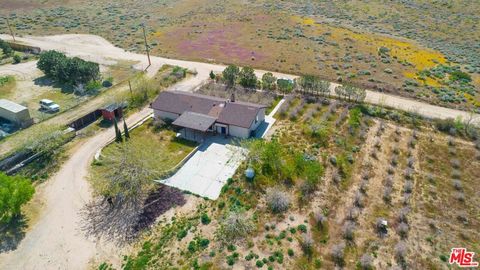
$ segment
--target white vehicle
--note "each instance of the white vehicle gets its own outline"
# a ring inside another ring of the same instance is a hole
[[[60,110],[60,106],[52,101],[47,99],[43,99],[39,101],[41,108],[41,109],[50,112],[57,112]]]

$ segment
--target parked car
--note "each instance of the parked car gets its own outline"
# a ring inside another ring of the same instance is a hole
[[[41,108],[41,109],[50,112],[57,112],[60,110],[60,106],[52,101],[47,99],[43,99],[39,101]]]

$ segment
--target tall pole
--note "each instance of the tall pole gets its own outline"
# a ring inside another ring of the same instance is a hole
[[[132,101],[133,99],[133,94],[130,80],[128,80],[129,88],[131,96]]]
[[[6,19],[9,30],[14,42],[16,42],[15,37],[15,36],[9,22],[9,20],[7,16]]]
[[[145,68],[145,71],[147,71],[147,70],[151,65],[151,61],[149,51],[149,45],[148,47],[146,32],[145,27],[145,23],[142,24],[143,30],[144,40],[147,54],[148,60],[149,65]]]

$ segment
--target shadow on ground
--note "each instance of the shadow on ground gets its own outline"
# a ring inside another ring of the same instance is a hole
[[[110,200],[105,198],[98,198],[87,205],[81,210],[82,218],[82,222],[81,226],[87,237],[91,237],[96,239],[100,238],[120,244],[134,240],[140,232],[149,227],[154,223],[157,218],[173,207],[184,205],[186,202],[182,191],[163,185],[159,185],[157,189],[153,192],[143,201],[134,200],[125,200],[114,203]]]
[[[11,251],[16,249],[18,245],[25,236],[25,231],[27,227],[27,222],[24,216],[20,216],[13,219],[9,224],[5,225],[0,225],[0,253]]]

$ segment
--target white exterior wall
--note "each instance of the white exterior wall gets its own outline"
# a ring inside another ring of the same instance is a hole
[[[232,136],[240,138],[249,138],[250,133],[250,129],[240,127],[231,125],[229,125],[229,135]]]
[[[154,110],[154,118],[157,119],[168,119],[173,121],[177,119],[180,115],[178,114],[157,110]]]
[[[256,124],[255,121],[253,122],[251,128],[250,126],[250,130],[256,130],[261,123],[265,121],[265,109],[263,108],[262,110],[261,108],[257,114],[257,120]]]

